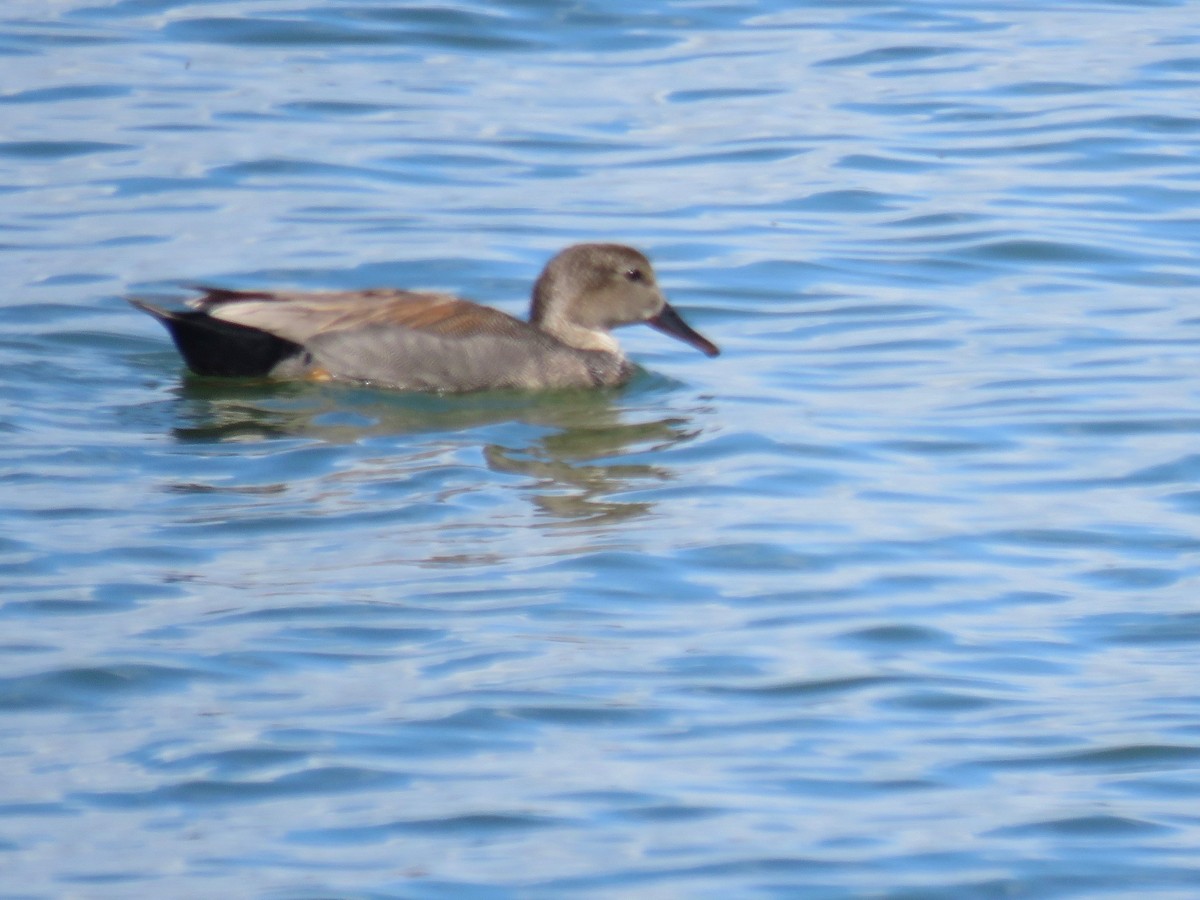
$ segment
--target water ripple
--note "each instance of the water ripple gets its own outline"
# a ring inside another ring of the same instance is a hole
[[[12,2],[1,25],[0,249],[8,292],[0,310],[0,584],[0,740],[7,768],[0,803],[4,882],[31,896],[110,894],[317,896],[941,897],[1195,894],[1197,558],[1197,261],[1200,41],[1192,5],[1176,2],[778,4],[342,3]],[[354,386],[222,382],[186,376],[160,328],[123,304],[128,293],[180,300],[192,283],[334,289],[395,285],[456,291],[520,314],[542,261],[566,242],[624,240],[649,250],[670,300],[725,351],[711,361],[644,328],[620,332],[641,373],[623,390],[566,396],[402,397]]]

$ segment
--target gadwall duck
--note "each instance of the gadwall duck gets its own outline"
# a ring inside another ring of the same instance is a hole
[[[527,390],[613,386],[625,382],[634,371],[610,331],[618,326],[643,322],[714,357],[720,352],[714,344],[688,326],[664,298],[647,257],[624,245],[591,243],[570,246],[552,258],[534,284],[529,321],[446,294],[393,289],[310,293],[239,291],[202,287],[203,295],[188,302],[189,311],[171,311],[136,299],[129,302],[164,323],[189,368],[202,375],[348,381],[410,391],[459,392],[506,388]]]

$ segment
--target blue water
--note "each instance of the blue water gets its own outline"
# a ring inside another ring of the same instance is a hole
[[[906,897],[1197,897],[1200,887],[1200,4],[1192,2],[693,2],[294,0],[5,0],[0,17],[0,892],[4,897]],[[620,392],[547,396],[409,397],[347,386],[222,383],[187,377],[161,328],[123,303],[125,294],[181,296],[187,283],[334,288],[392,285],[452,290],[518,313],[544,260],[581,239],[622,240],[650,253],[673,302],[726,352],[714,361],[645,328],[621,333],[644,372]]]

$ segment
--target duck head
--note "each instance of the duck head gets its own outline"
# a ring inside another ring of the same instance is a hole
[[[711,357],[721,352],[714,344],[691,328],[665,299],[649,260],[637,250],[620,244],[589,243],[569,246],[549,261],[534,286],[530,318],[532,324],[567,344],[576,348],[621,353],[610,330],[628,324],[645,323],[692,346]]]

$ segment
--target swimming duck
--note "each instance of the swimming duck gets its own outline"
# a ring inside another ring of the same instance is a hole
[[[615,327],[642,322],[687,343],[711,357],[720,352],[714,344],[688,326],[662,295],[649,260],[639,251],[620,244],[590,243],[568,246],[549,261],[533,287],[529,322],[448,294],[390,289],[316,293],[241,291],[202,287],[203,295],[188,301],[189,311],[171,311],[134,298],[128,301],[163,323],[190,369],[203,375],[346,381],[402,390],[451,393],[504,388],[529,390],[612,386],[626,382],[634,370],[611,333]]]

